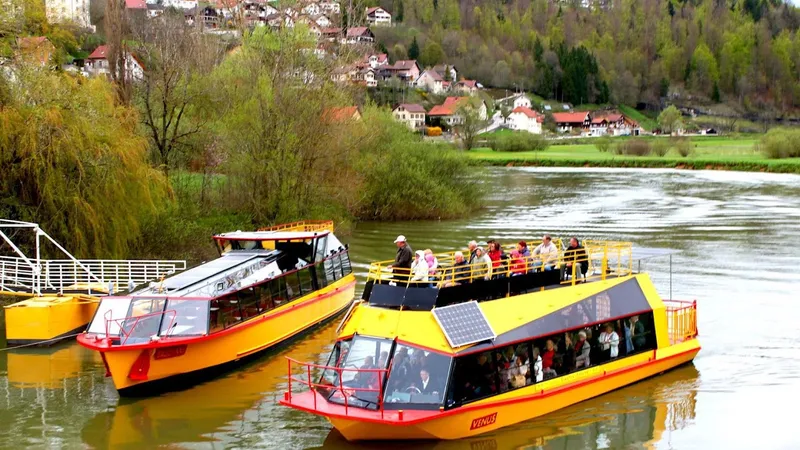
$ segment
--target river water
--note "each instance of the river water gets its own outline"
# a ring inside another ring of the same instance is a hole
[[[437,443],[350,445],[322,419],[276,405],[285,388],[286,354],[301,360],[323,361],[335,336],[334,323],[223,376],[186,390],[138,400],[119,399],[98,356],[70,342],[52,348],[0,352],[0,448],[215,448],[338,449],[350,448],[511,449],[655,448],[660,449],[753,448],[800,449],[800,434],[794,428],[800,389],[800,338],[797,325],[800,307],[800,176],[707,171],[486,168],[484,181],[492,192],[487,209],[462,220],[360,224],[349,240],[356,269],[363,274],[370,260],[393,258],[393,238],[404,233],[414,248],[438,251],[464,246],[469,239],[499,239],[505,243],[536,237],[547,231],[558,236],[632,241],[637,246],[681,249],[672,259],[673,280],[668,280],[669,259],[652,260],[645,265],[664,298],[697,299],[702,350],[693,364],[538,419],[468,440]]]

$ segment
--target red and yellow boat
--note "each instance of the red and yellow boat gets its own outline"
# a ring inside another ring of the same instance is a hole
[[[696,322],[696,302],[662,300],[648,275],[633,270],[634,261],[644,259],[647,253],[622,242],[589,242],[584,252],[549,255],[546,261],[535,261],[538,257],[501,264],[487,277],[485,264],[454,263],[452,254],[437,255],[439,264],[430,280],[414,280],[409,276],[385,273],[388,262],[373,263],[363,297],[346,316],[326,366],[289,360],[289,388],[280,404],[325,417],[347,440],[454,439],[470,437],[541,416],[691,362],[700,350]],[[586,267],[583,281],[576,271]],[[538,262],[552,270],[540,271]]]
[[[214,236],[221,256],[184,272],[133,290],[126,295],[103,298],[86,332],[77,337],[79,344],[100,353],[117,390],[123,395],[160,390],[181,376],[194,375],[213,368],[219,368],[266,350],[334,317],[352,303],[356,281],[351,268],[348,250],[334,235],[332,222],[299,222],[251,232],[233,232]]]

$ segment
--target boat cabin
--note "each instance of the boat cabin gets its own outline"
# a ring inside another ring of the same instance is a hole
[[[87,331],[100,338],[108,338],[118,345],[138,344],[167,338],[194,337],[219,332],[286,305],[325,287],[352,272],[348,249],[334,236],[332,224],[325,222],[312,229],[307,226],[285,229],[268,229],[252,232],[237,231],[213,236],[221,257],[159,281],[131,288],[126,295],[103,298]]]

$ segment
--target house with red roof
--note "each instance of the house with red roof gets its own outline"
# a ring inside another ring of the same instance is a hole
[[[449,126],[461,124],[464,120],[460,112],[460,108],[469,107],[470,97],[447,97],[442,105],[435,105],[428,113],[428,117],[433,121],[445,124]],[[485,102],[481,100],[478,110],[478,116],[480,120],[486,120],[487,116],[487,107]]]
[[[85,71],[91,76],[96,76],[101,75],[108,76],[110,73],[110,67],[108,59],[108,45],[100,45],[86,58],[85,65]],[[129,79],[136,80],[141,80],[144,75],[144,67],[140,60],[135,56],[131,54],[127,54],[125,59],[126,73]]]
[[[416,104],[400,104],[394,108],[392,112],[395,119],[406,124],[412,130],[419,130],[423,128],[425,124],[425,120],[426,112],[423,106]]]
[[[408,84],[411,84],[418,79],[421,73],[421,69],[416,60],[400,60],[391,65],[385,66],[380,69],[380,73],[383,80],[386,80],[395,77]]]
[[[538,134],[542,134],[542,126],[545,116],[525,106],[518,106],[512,110],[507,119],[507,123],[510,129],[520,131],[525,131],[531,133]]]
[[[584,111],[582,112],[571,112],[553,113],[553,117],[556,123],[557,130],[560,132],[569,132],[577,130],[581,131],[590,129],[591,117],[589,111]]]
[[[435,94],[441,94],[444,90],[444,80],[439,73],[431,69],[423,71],[418,78],[413,83],[417,88],[424,89]]]
[[[380,7],[367,7],[366,10],[366,17],[367,21],[370,26],[391,26],[392,22],[392,17],[390,13],[384,9]]]
[[[349,106],[347,107],[334,107],[326,109],[323,113],[322,117],[324,121],[333,122],[361,121],[362,116],[357,106]]]
[[[367,63],[371,68],[376,69],[380,67],[387,66],[389,63],[387,54],[383,53],[378,54],[374,54],[366,55],[364,59],[365,63]]]

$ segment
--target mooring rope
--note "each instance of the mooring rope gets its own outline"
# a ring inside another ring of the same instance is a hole
[[[35,346],[54,341],[75,337],[83,333],[75,333],[75,334],[64,336],[59,337],[47,340],[39,341],[31,343],[10,347],[0,348],[0,352],[5,351],[28,347]]]

